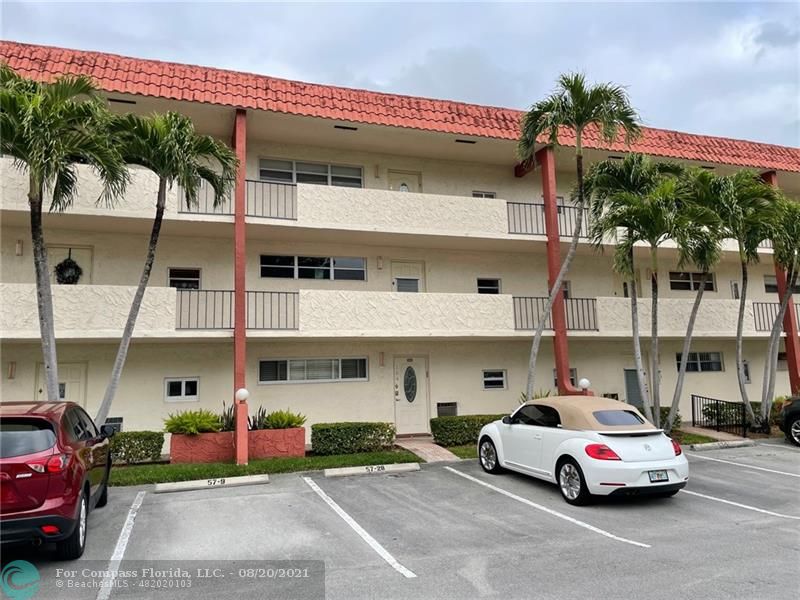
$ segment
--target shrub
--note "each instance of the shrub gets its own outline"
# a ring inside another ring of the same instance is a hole
[[[117,433],[110,439],[112,457],[115,462],[137,463],[160,460],[164,440],[164,433],[155,431],[130,431]]]
[[[199,409],[195,410],[189,410],[174,414],[170,414],[165,421],[165,430],[170,433],[175,434],[188,434],[192,435],[209,432],[216,432],[220,431],[222,425],[218,415],[206,409]]]
[[[302,427],[306,421],[306,417],[298,413],[293,413],[289,409],[274,411],[266,415],[261,424],[261,429],[285,429]]]
[[[501,418],[506,415],[470,415],[437,417],[430,420],[432,434],[436,443],[445,446],[453,446],[477,443],[480,430],[486,424]]]
[[[668,415],[669,417],[670,408],[669,406],[665,407],[661,406],[660,409],[660,423],[662,428],[666,427],[667,421]],[[679,428],[682,421],[682,416],[679,411],[676,411],[676,414],[674,422],[674,427]],[[641,413],[643,409],[639,409]]]
[[[394,424],[379,422],[342,422],[340,423],[318,423],[311,426],[311,442],[313,452],[318,455],[349,454],[363,452],[372,452],[391,448],[394,442],[395,434]]]
[[[220,431],[224,432],[235,431],[235,418],[234,405],[226,406],[226,402],[223,402],[223,409],[219,416],[220,426]]]

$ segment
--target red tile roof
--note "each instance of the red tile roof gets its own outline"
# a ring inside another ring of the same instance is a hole
[[[100,88],[106,91],[285,113],[369,124],[401,127],[459,135],[515,140],[518,135],[521,112],[517,110],[292,81],[265,76],[206,67],[132,58],[104,53],[0,41],[0,58],[23,75],[48,80],[65,73],[82,73],[91,76]],[[637,151],[657,156],[765,169],[800,172],[800,149],[769,144],[684,133],[661,129],[645,128],[641,137],[628,148],[623,142],[605,143],[597,133],[587,135],[584,142],[587,147],[621,152]],[[574,145],[574,138],[568,134],[560,136],[561,145]]]

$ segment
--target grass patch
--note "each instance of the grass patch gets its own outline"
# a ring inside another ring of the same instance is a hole
[[[407,450],[389,450],[385,451],[338,455],[275,458],[251,461],[248,465],[239,466],[229,463],[175,464],[160,464],[125,466],[115,466],[111,469],[110,486],[126,486],[246,475],[283,473],[341,467],[418,462],[422,462],[419,457]]]
[[[473,459],[477,458],[477,450],[475,444],[469,444],[465,445],[451,446],[446,448],[461,459]]]
[[[673,430],[670,434],[671,437],[680,444],[683,445],[709,443],[719,441],[714,438],[703,435],[684,432],[680,430]]]

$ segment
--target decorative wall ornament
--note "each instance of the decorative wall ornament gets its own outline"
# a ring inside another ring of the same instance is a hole
[[[57,283],[64,285],[73,285],[78,283],[83,273],[82,268],[71,257],[71,248],[66,258],[55,266],[55,274]]]

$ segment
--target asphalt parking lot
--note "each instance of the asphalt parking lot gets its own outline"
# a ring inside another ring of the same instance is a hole
[[[60,569],[108,569],[155,560],[166,569],[188,560],[223,565],[220,574],[251,565],[247,561],[324,561],[324,597],[334,599],[463,598],[544,599],[644,598],[763,599],[797,598],[800,573],[800,450],[776,439],[755,447],[687,453],[691,465],[690,484],[672,499],[626,499],[600,502],[588,507],[572,507],[563,502],[555,486],[514,474],[486,475],[475,461],[426,465],[419,472],[325,479],[321,473],[274,476],[268,485],[153,495],[152,488],[113,488],[108,506],[90,514],[88,547],[81,561],[59,563],[47,552],[18,551],[2,559],[23,558],[37,565],[42,580],[38,598],[219,598],[322,597],[321,562],[314,563],[318,586],[278,588],[274,578],[239,576],[194,579],[190,588],[106,587],[68,590],[54,588]]]

